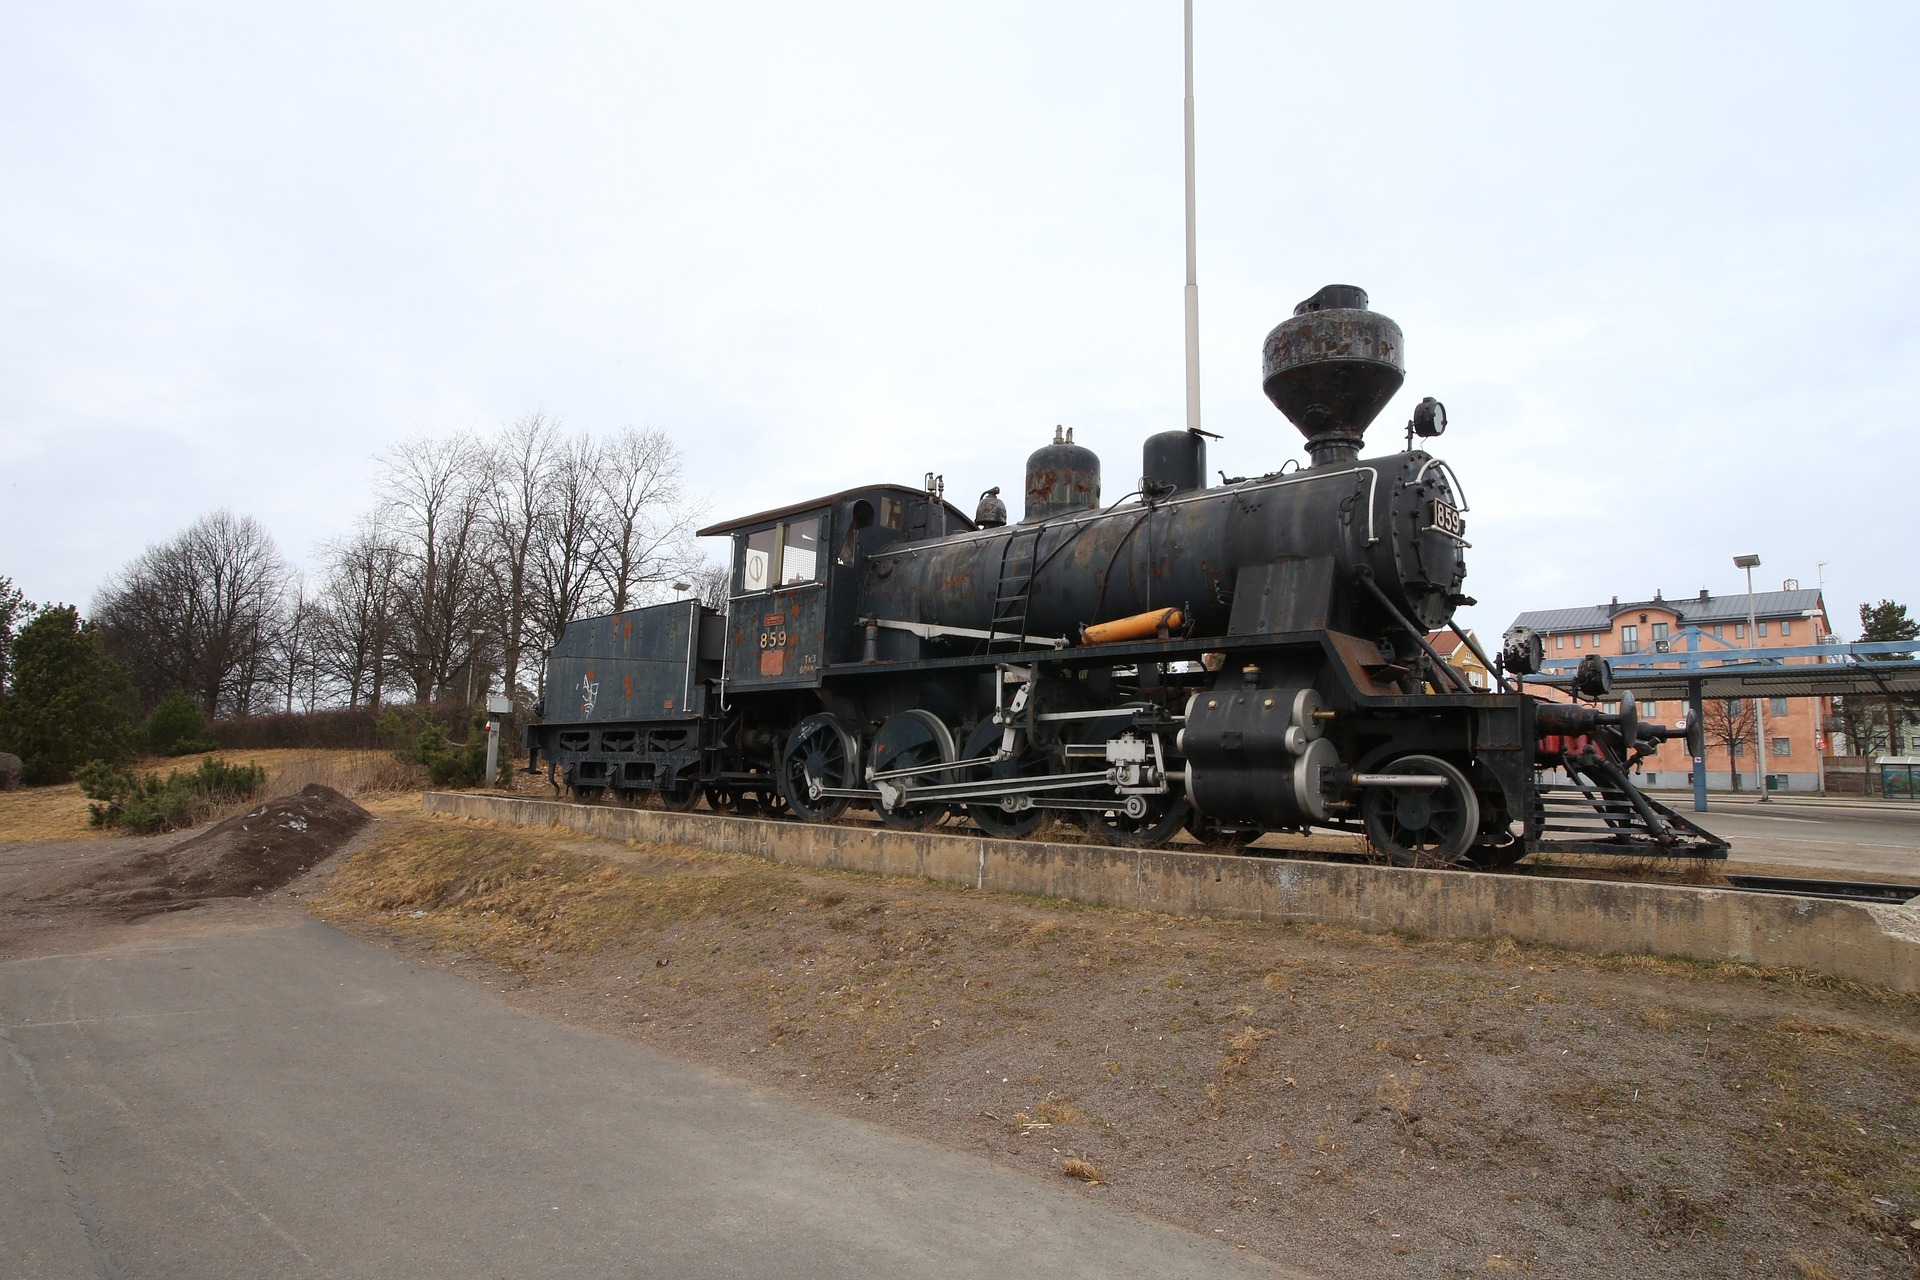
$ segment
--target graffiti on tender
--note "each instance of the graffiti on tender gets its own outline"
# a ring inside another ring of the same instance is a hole
[[[581,695],[582,716],[588,716],[592,714],[597,701],[598,682],[593,679],[594,671],[590,668],[580,681],[579,688]]]

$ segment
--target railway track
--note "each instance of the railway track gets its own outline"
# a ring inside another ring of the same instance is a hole
[[[1859,902],[1903,904],[1920,897],[1920,885],[1864,881],[1847,881],[1747,875],[1730,875],[1726,877],[1736,889],[1752,892]]]

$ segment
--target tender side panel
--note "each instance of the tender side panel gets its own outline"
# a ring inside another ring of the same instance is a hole
[[[548,724],[594,724],[691,718],[701,713],[701,691],[695,676],[698,602],[688,600],[571,623],[548,657],[545,717]]]

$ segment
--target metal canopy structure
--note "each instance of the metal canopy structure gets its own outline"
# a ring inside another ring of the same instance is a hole
[[[1744,698],[1920,695],[1920,658],[1914,641],[1743,648],[1689,625],[1660,648],[1607,659],[1614,690],[1630,690],[1641,700],[1685,700],[1690,724],[1700,722],[1704,698]],[[1567,691],[1573,688],[1580,659],[1553,659],[1543,663],[1542,673],[1526,678],[1526,683]],[[1694,810],[1707,811],[1705,761],[1693,757]]]
[[[1920,694],[1920,661],[1914,641],[1772,647],[1761,649],[1735,648],[1690,626],[1672,640],[1668,649],[1607,658],[1615,688],[1632,689],[1638,697],[1661,700],[1688,699],[1694,696],[1733,698],[1752,696],[1789,697],[1901,694]],[[1528,683],[1571,690],[1579,659],[1552,659],[1543,664],[1543,673],[1526,678]],[[1701,639],[1716,648],[1700,648]]]

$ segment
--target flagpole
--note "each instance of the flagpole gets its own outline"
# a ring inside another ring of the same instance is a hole
[[[1185,224],[1186,246],[1185,328],[1187,393],[1186,425],[1189,430],[1198,431],[1201,426],[1199,378],[1199,356],[1195,192],[1193,67],[1192,40],[1192,0],[1184,0],[1185,68],[1184,124],[1185,138]]]

